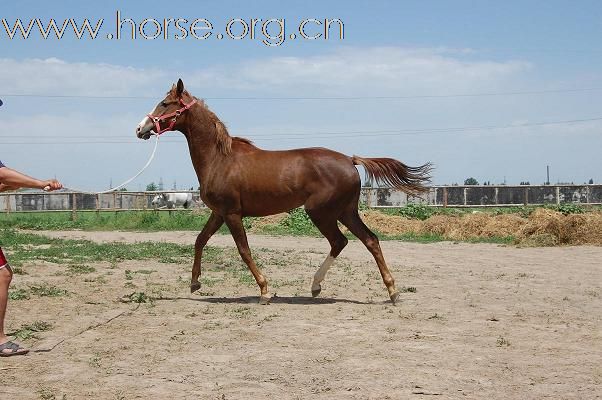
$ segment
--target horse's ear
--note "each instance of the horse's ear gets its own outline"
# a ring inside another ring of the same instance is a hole
[[[179,79],[177,83],[176,89],[176,93],[178,97],[181,97],[184,91],[184,85],[182,79]]]

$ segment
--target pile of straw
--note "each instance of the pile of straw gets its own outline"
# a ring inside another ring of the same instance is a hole
[[[516,214],[506,214],[496,215],[483,212],[461,215],[435,215],[424,221],[414,220],[398,216],[387,215],[376,211],[368,211],[363,213],[362,217],[365,223],[373,229],[388,235],[398,235],[410,233],[439,235],[446,239],[453,240],[460,240],[501,237],[514,237],[517,244],[529,246],[571,245],[584,244],[602,245],[602,213],[594,212],[567,215],[548,209],[541,208],[536,210],[527,218],[522,217]]]

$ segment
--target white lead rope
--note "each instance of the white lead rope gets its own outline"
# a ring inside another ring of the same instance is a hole
[[[150,165],[154,158],[157,150],[159,139],[159,135],[155,135],[156,138],[153,150],[147,162],[141,170],[134,176],[123,183],[114,188],[108,190],[96,192],[92,192],[78,189],[69,187],[69,188],[65,187],[64,189],[74,192],[77,192],[85,194],[104,194],[116,191],[124,187],[130,183],[143,173]],[[44,188],[45,191],[49,191],[50,187],[48,186]]]

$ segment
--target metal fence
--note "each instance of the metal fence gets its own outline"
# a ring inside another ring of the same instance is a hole
[[[542,185],[508,186],[432,186],[429,191],[421,197],[409,196],[398,190],[383,188],[363,188],[361,201],[370,207],[401,207],[411,203],[416,203],[442,207],[496,207],[530,205],[561,204],[568,203],[597,205],[602,204],[602,185]],[[204,208],[198,191],[127,192],[114,192],[106,194],[89,194],[74,192],[50,192],[23,191],[11,193],[0,193],[0,212],[9,213],[83,211],[119,211],[174,210],[169,208],[157,208],[151,202],[160,193],[191,193],[193,199],[192,208]]]

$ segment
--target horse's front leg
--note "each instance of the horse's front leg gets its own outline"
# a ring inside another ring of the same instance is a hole
[[[259,303],[262,304],[269,304],[271,297],[268,291],[268,285],[266,280],[252,258],[245,230],[242,221],[241,215],[237,214],[230,214],[223,217],[229,229],[237,246],[239,253],[253,275],[260,289],[260,294],[261,292]]]
[[[195,244],[195,254],[192,271],[192,276],[190,288],[191,293],[192,293],[200,289],[201,285],[199,279],[201,272],[201,259],[203,250],[208,241],[222,225],[224,221],[222,217],[214,212],[213,211],[206,224],[199,235],[197,237]]]

